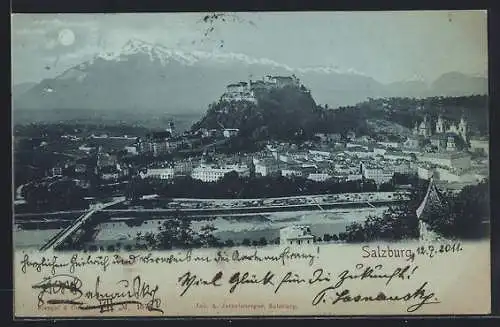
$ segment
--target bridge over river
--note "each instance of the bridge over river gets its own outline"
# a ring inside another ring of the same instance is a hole
[[[66,239],[72,235],[88,221],[94,213],[103,209],[107,207],[115,205],[124,201],[126,197],[121,197],[115,199],[115,200],[104,204],[100,203],[93,206],[91,210],[83,214],[79,217],[70,225],[66,228],[62,230],[49,240],[46,244],[41,247],[40,251],[52,250],[56,248],[63,243]]]
[[[241,214],[282,212],[291,211],[305,211],[324,210],[340,208],[351,208],[378,207],[398,204],[406,202],[407,200],[396,199],[390,200],[356,202],[343,202],[327,203],[286,205],[268,206],[231,207],[215,208],[180,208],[176,209],[170,208],[145,208],[139,209],[135,208],[131,209],[105,209],[100,211],[107,213],[111,216],[127,215],[142,216],[146,216],[154,214],[168,215],[169,214],[179,214],[185,216],[203,216],[216,215]]]

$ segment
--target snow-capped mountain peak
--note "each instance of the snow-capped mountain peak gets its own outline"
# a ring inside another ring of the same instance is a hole
[[[334,73],[339,74],[359,75],[364,76],[364,74],[353,69],[343,70],[336,67],[329,66],[325,67],[323,66],[302,68],[292,67],[286,64],[280,63],[268,58],[261,58],[251,57],[245,54],[221,51],[217,50],[211,51],[203,51],[199,50],[187,51],[169,48],[159,44],[151,43],[137,39],[129,39],[120,50],[112,52],[104,52],[97,55],[97,58],[120,61],[124,57],[137,54],[144,54],[148,55],[151,61],[159,60],[163,65],[173,60],[186,65],[193,65],[200,62],[211,63],[235,63],[247,65],[264,65],[286,71],[290,73],[307,73],[311,72],[315,73],[328,74]]]
[[[156,111],[182,112],[187,110],[203,111],[207,105],[220,97],[228,84],[248,79],[261,78],[268,74],[296,75],[306,87],[310,89],[315,101],[334,107],[349,105],[362,101],[370,97],[374,98],[384,96],[405,96],[418,97],[436,94],[487,94],[487,79],[481,80],[455,73],[444,75],[430,89],[426,84],[410,83],[396,83],[385,85],[370,77],[351,70],[344,70],[337,66],[323,67],[295,68],[270,59],[253,57],[243,54],[227,52],[221,49],[210,51],[195,51],[172,49],[158,44],[132,39],[115,51],[97,53],[89,60],[76,65],[61,73],[56,77],[44,80],[32,86],[20,96],[16,96],[15,107],[26,109],[43,109],[47,108],[78,109],[85,108],[99,110],[113,109]]]
[[[171,60],[175,60],[183,64],[191,65],[197,62],[199,60],[189,53],[182,51],[173,49],[169,49],[159,44],[154,44],[136,39],[130,39],[119,51],[103,52],[97,55],[97,57],[107,60],[115,60],[120,61],[123,57],[138,54],[147,54],[152,62],[158,60],[163,64],[164,64]]]
[[[125,43],[122,48],[123,50],[128,49],[139,49],[150,48],[154,47],[154,45],[145,41],[138,39],[132,38]]]

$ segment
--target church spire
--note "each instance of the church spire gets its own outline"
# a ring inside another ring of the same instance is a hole
[[[468,130],[467,123],[463,114],[462,116],[458,127],[458,131],[461,137],[466,144],[468,141],[468,137],[467,139],[468,134]]]
[[[438,119],[436,125],[436,133],[440,134],[444,133],[445,129],[444,127],[444,123],[441,113],[438,117]]]

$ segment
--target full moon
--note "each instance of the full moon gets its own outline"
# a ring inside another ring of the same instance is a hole
[[[58,39],[61,45],[65,46],[69,46],[73,44],[75,40],[75,36],[73,32],[69,29],[64,29],[59,32]]]

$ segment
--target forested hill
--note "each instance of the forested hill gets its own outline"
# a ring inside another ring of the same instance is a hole
[[[437,97],[423,99],[405,98],[392,98],[370,99],[357,105],[332,109],[317,105],[307,89],[303,86],[299,87],[291,87],[262,91],[256,94],[257,103],[245,101],[221,101],[211,104],[205,116],[198,122],[193,125],[192,130],[203,128],[211,129],[216,128],[239,128],[241,136],[256,140],[269,139],[282,139],[307,138],[317,133],[324,132],[345,134],[350,131],[354,131],[359,135],[383,136],[384,128],[388,135],[393,134],[402,134],[393,132],[399,130],[409,130],[427,114],[433,123],[440,113],[445,120],[459,121],[462,115],[466,118],[473,134],[488,135],[488,109],[487,96]]]
[[[484,95],[474,95],[472,96],[448,97],[432,97],[423,99],[405,98],[395,98],[373,99],[363,102],[351,107],[345,107],[337,109],[350,116],[354,119],[379,119],[399,124],[407,128],[413,128],[416,121],[420,122],[426,114],[431,119],[433,126],[440,114],[444,120],[458,122],[462,116],[467,120],[469,127],[474,134],[485,135],[489,134],[488,125],[489,116],[488,103],[488,98]]]
[[[273,138],[280,139],[286,139],[298,135],[310,135],[315,132],[323,109],[317,105],[307,89],[303,87],[288,86],[280,89],[276,89],[256,91],[257,104],[247,101],[221,101],[211,104],[206,114],[200,121],[193,125],[193,130],[204,128],[210,129],[215,128],[240,128],[240,135],[257,139]]]

